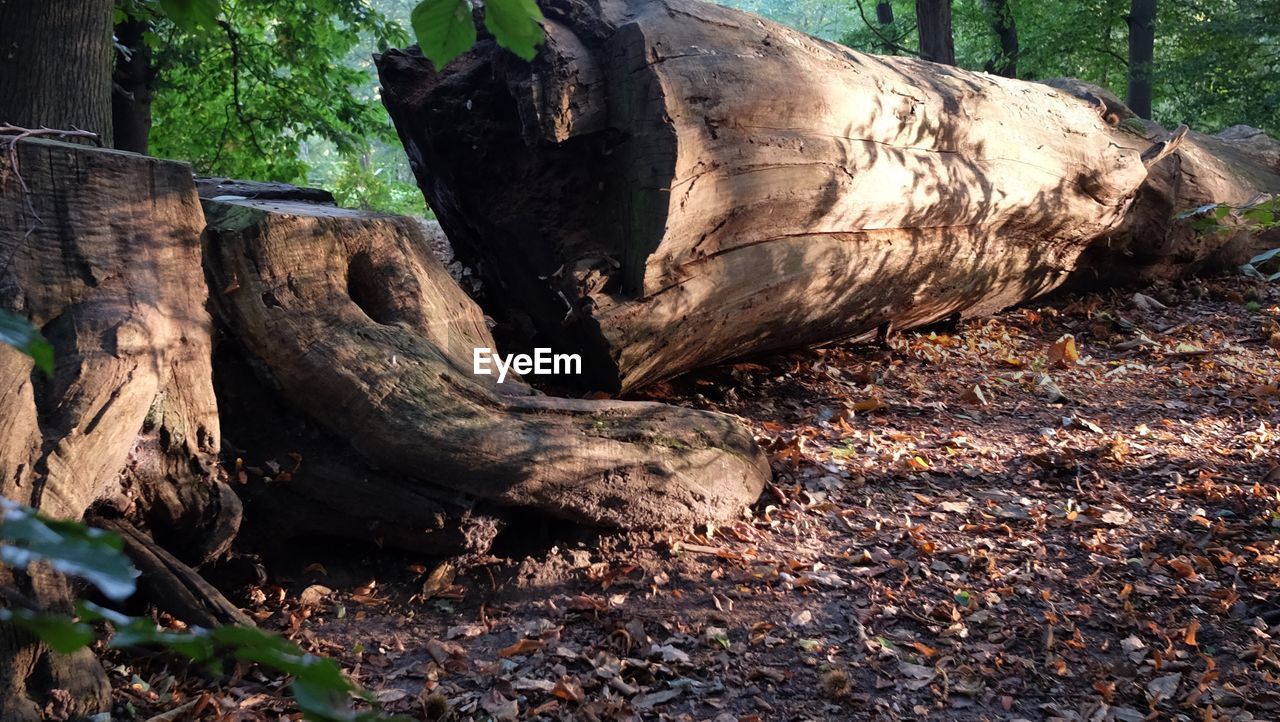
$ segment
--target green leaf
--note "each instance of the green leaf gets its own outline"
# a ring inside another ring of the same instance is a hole
[[[1275,212],[1270,208],[1262,206],[1249,209],[1242,214],[1244,218],[1265,228],[1267,228],[1275,224]]]
[[[477,33],[472,17],[470,3],[466,0],[423,0],[412,11],[411,24],[422,52],[438,70],[471,48],[476,43]]]
[[[34,561],[46,561],[57,571],[80,577],[94,585],[109,599],[124,600],[133,594],[139,573],[122,552],[122,541],[113,534],[75,522],[57,521],[44,518],[31,509],[0,496],[0,561],[18,568],[25,568]]]
[[[221,5],[220,0],[159,0],[161,8],[168,17],[183,30],[194,33],[202,28],[213,30],[218,28],[218,17],[221,11]]]
[[[1280,248],[1276,248],[1264,252],[1250,259],[1249,265],[1253,266],[1257,266],[1267,262],[1279,255],[1280,255]]]
[[[46,614],[23,609],[0,609],[0,621],[8,622],[29,632],[49,646],[53,650],[60,653],[69,654],[87,646],[93,641],[94,635],[92,628],[65,615]]]
[[[484,20],[486,28],[493,34],[498,44],[526,60],[532,60],[536,54],[536,48],[544,41],[544,34],[540,24],[544,18],[535,0],[487,0]]]
[[[35,361],[35,365],[48,376],[53,376],[53,366],[54,354],[52,345],[36,330],[28,320],[16,314],[6,311],[0,311],[0,342],[7,344],[28,355]]]

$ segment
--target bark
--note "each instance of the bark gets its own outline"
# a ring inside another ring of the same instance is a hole
[[[112,18],[115,0],[41,0],[37,1],[11,1],[0,4],[0,95],[0,123],[29,128],[48,127],[96,132],[107,146],[112,143],[111,100]]]
[[[483,275],[486,310],[527,343],[583,350],[599,388],[624,391],[701,366],[758,353],[860,336],[887,323],[903,327],[995,311],[1059,287],[1074,271],[1089,276],[1124,267],[1136,277],[1179,274],[1237,260],[1257,238],[1195,237],[1171,215],[1200,201],[1246,202],[1255,192],[1280,190],[1275,168],[1239,143],[1189,134],[1183,146],[1157,125],[1126,121],[1087,87],[1073,92],[902,58],[868,56],[730,9],[688,0],[645,2],[563,0],[544,4],[548,41],[531,65],[514,59],[488,40],[437,74],[417,52],[391,51],[378,58],[384,96],[422,188],[460,256]]]
[[[1129,51],[1127,104],[1131,110],[1141,118],[1148,119],[1152,118],[1154,45],[1156,32],[1157,4],[1156,0],[1132,0],[1129,14],[1125,17],[1129,28],[1128,45]]]
[[[952,27],[951,0],[916,0],[916,15],[920,46],[920,59],[950,65],[955,65],[954,36]]]
[[[991,27],[1000,45],[999,53],[986,66],[987,71],[1009,78],[1017,78],[1017,60],[1020,50],[1017,28],[1012,9],[1007,0],[984,0],[982,5],[991,18]]]
[[[883,25],[889,25],[893,23],[894,19],[893,9],[891,3],[883,0],[877,3],[876,10],[877,21]]]
[[[116,49],[116,54],[111,103],[115,148],[143,154],[148,152],[150,131],[152,123],[151,106],[155,72],[152,66],[152,50],[143,37],[151,28],[149,23],[132,17],[128,17],[115,27],[116,43],[125,50]]]
[[[215,473],[219,428],[210,375],[210,318],[204,306],[207,295],[200,270],[199,239],[203,221],[188,165],[62,143],[28,139],[17,144],[15,168],[9,155],[11,139],[0,143],[0,306],[30,318],[55,348],[56,370],[52,379],[32,370],[31,360],[7,346],[0,349],[0,494],[59,518],[79,519],[91,508],[112,515],[142,538],[150,527],[169,549],[182,551],[186,562],[199,563],[223,552],[239,521],[240,502]],[[0,719],[25,719],[51,701],[51,689],[69,689],[83,713],[105,704],[105,676],[89,654],[60,658],[17,630],[5,629],[0,639],[0,668],[7,693]],[[64,579],[38,569],[31,574],[5,569],[5,585],[26,594],[45,609],[69,609],[70,591]],[[42,683],[28,688],[26,678],[44,668],[53,672],[32,677]],[[172,569],[185,569],[185,564],[173,559]]]
[[[1087,248],[1076,265],[1072,280],[1078,286],[1114,286],[1169,281],[1195,274],[1209,274],[1233,271],[1257,253],[1280,245],[1280,227],[1260,232],[1253,226],[1226,219],[1227,229],[1209,236],[1195,231],[1191,221],[1177,218],[1186,211],[1213,204],[1225,204],[1236,207],[1260,200],[1265,194],[1280,195],[1280,143],[1255,128],[1237,125],[1213,136],[1190,131],[1167,160],[1154,164],[1133,196],[1125,216],[1117,226]],[[1053,80],[1048,82],[1097,108],[1109,125],[1113,125],[1122,137],[1148,140],[1164,136],[1161,126],[1140,118],[1108,90],[1077,80]]]
[[[206,262],[221,315],[253,361],[284,399],[330,433],[347,442],[383,477],[358,482],[324,470],[297,483],[291,471],[287,492],[364,516],[389,520],[416,514],[432,518],[448,505],[531,511],[598,528],[651,528],[733,517],[756,499],[770,473],[753,437],[728,416],[649,403],[579,401],[538,396],[522,382],[472,374],[473,349],[495,347],[482,314],[429,252],[419,224],[413,220],[288,201],[207,201]],[[311,469],[312,462],[303,456],[298,470]],[[419,521],[427,530],[441,525]]]

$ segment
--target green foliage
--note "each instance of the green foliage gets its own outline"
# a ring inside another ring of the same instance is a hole
[[[215,665],[226,658],[253,664],[293,678],[290,687],[294,700],[306,719],[315,722],[370,722],[386,719],[376,712],[354,711],[350,701],[355,696],[371,702],[373,697],[346,678],[335,661],[308,653],[282,637],[251,627],[224,626],[209,630],[194,628],[179,632],[160,630],[151,619],[134,618],[82,601],[76,604],[76,617],[18,607],[0,608],[0,619],[33,634],[59,653],[70,653],[90,645],[96,637],[93,624],[109,624],[114,630],[107,645],[116,648],[145,646],[165,649],[198,663]],[[0,561],[21,569],[34,562],[48,562],[54,569],[86,579],[109,598],[120,600],[132,595],[138,573],[123,553],[121,540],[112,534],[77,523],[47,519],[31,509],[0,497],[3,516],[0,526]]]
[[[83,578],[111,599],[122,600],[134,594],[138,573],[122,552],[122,541],[113,534],[76,523],[43,518],[32,510],[0,496],[0,561],[13,567],[24,568],[32,562],[45,561],[58,571]]]
[[[1192,229],[1201,234],[1212,234],[1247,228],[1257,231],[1266,231],[1280,226],[1280,198],[1266,196],[1240,206],[1225,204],[1210,204],[1178,214],[1177,220],[1190,220]],[[1268,281],[1280,281],[1280,271],[1277,266],[1280,261],[1280,248],[1269,250],[1254,257],[1240,268],[1244,275]]]
[[[835,41],[860,23],[857,19],[857,11],[853,0],[720,0],[720,4],[766,17],[809,34]],[[874,0],[862,0],[867,4],[874,21]]]
[[[0,608],[0,620],[25,630],[48,645],[53,651],[63,654],[69,654],[90,645],[95,637],[94,630],[88,624],[66,615],[47,614],[21,608]]]
[[[1273,20],[1280,16],[1280,0],[1197,0],[1197,2],[1159,2],[1154,69],[1155,119],[1170,127],[1182,122],[1210,133],[1235,124],[1248,124],[1280,136],[1280,27]],[[1017,59],[1019,76],[1030,81],[1072,76],[1107,88],[1123,97],[1127,81],[1128,0],[1077,0],[1068,3],[1009,0],[1008,6],[1017,27],[1021,47]],[[718,0],[723,4],[754,12],[799,29],[870,53],[911,55],[918,52],[914,0],[891,0],[894,23],[879,25],[875,12],[876,0]],[[979,71],[1001,54],[988,4],[982,0],[955,0],[952,5],[957,65]]]
[[[318,184],[330,190],[341,207],[430,218],[431,212],[427,207],[420,190],[411,177],[400,177],[397,156],[403,152],[400,148],[387,145],[368,155],[357,157],[349,156],[333,156],[333,162],[313,169],[312,177],[321,179]]]
[[[439,69],[471,48],[477,37],[469,0],[423,0],[412,11],[412,27],[423,54]],[[544,37],[541,25],[543,15],[534,0],[487,0],[484,7],[484,24],[498,44],[527,60],[531,60]]]
[[[11,346],[32,358],[37,368],[49,376],[53,376],[53,347],[32,325],[27,319],[7,311],[0,311],[0,342]]]
[[[364,0],[223,0],[223,21],[215,25],[216,31],[188,32],[174,23],[158,22],[155,26],[153,56],[156,70],[151,141],[152,154],[189,159],[200,173],[299,183],[306,182],[308,166],[298,158],[305,140],[327,140],[343,155],[365,151],[369,138],[393,141],[389,122],[374,93],[367,53],[359,64],[345,63],[350,53],[368,41],[379,47],[408,43],[408,36],[397,22],[370,8]]]
[[[540,24],[543,19],[541,12],[534,0],[488,0],[485,6],[485,26],[494,36],[497,43],[522,58],[530,61],[535,56],[537,46],[543,42],[543,31]]]
[[[425,0],[414,8],[411,18],[413,30],[424,55],[439,69],[471,48],[477,40],[476,28],[472,20],[471,7],[467,0]]]
[[[180,27],[190,32],[195,32],[202,28],[216,31],[218,27],[218,16],[220,12],[220,0],[159,0],[161,8],[167,17]]]

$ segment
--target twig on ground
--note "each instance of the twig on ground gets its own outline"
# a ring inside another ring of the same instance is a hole
[[[17,180],[23,195],[23,199],[32,218],[31,225],[0,268],[0,273],[6,272],[21,248],[42,222],[31,199],[31,193],[20,171],[18,152],[18,146],[21,141],[32,137],[47,136],[86,138],[93,140],[98,146],[102,146],[100,136],[96,133],[73,128],[69,130],[55,129],[44,127],[32,129],[6,124],[0,125],[0,141],[8,143],[9,166]]]

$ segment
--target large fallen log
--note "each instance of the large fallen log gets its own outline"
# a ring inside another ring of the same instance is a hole
[[[547,42],[529,64],[486,40],[438,73],[417,51],[389,51],[378,59],[383,95],[427,199],[458,252],[485,278],[485,305],[522,344],[582,350],[598,387],[625,391],[692,368],[753,353],[853,337],[890,323],[901,327],[990,312],[1055,289],[1082,266],[1109,277],[1166,276],[1239,260],[1257,240],[1243,235],[1195,236],[1174,213],[1207,202],[1246,203],[1260,191],[1280,191],[1280,171],[1247,141],[1176,133],[1126,118],[1121,108],[1078,85],[1067,91],[909,59],[868,56],[743,13],[696,0],[543,0]]]
[[[768,465],[751,435],[729,416],[650,403],[584,401],[540,396],[522,382],[474,373],[475,348],[495,348],[482,312],[431,254],[418,221],[300,202],[247,200],[205,201],[208,269],[220,312],[239,344],[286,401],[357,452],[375,471],[370,474],[349,465],[327,468],[334,459],[301,457],[286,481],[274,484],[284,493],[328,514],[308,514],[312,526],[328,524],[332,534],[394,541],[399,546],[431,546],[454,539],[457,531],[441,522],[453,509],[533,512],[598,528],[651,528],[733,517],[757,498],[769,476]]]

